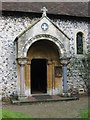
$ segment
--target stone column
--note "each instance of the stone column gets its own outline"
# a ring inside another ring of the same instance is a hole
[[[63,76],[62,74],[63,78],[63,93],[67,93],[68,91],[67,78],[67,64],[69,63],[69,59],[67,58],[64,58],[60,59],[60,61],[62,65],[62,70],[63,74],[62,72]]]
[[[67,79],[67,66],[64,64],[62,68],[63,70],[63,92],[66,93],[68,92]]]
[[[52,60],[52,93],[54,96],[55,92],[55,77],[54,72],[55,60]]]
[[[50,95],[52,95],[52,63],[49,59],[48,61],[47,74],[47,93]]]
[[[20,67],[20,95],[24,95],[24,90],[25,92],[24,87],[24,64],[21,64]]]
[[[27,84],[28,92],[28,96],[32,95],[31,94],[31,61],[30,59],[27,63],[27,67],[28,71],[27,76],[28,77],[27,80]]]
[[[18,58],[18,62],[20,66],[20,92],[19,99],[23,98],[24,96],[25,98],[25,82],[24,77],[25,79],[24,74],[24,68],[27,61],[26,62],[26,58]]]

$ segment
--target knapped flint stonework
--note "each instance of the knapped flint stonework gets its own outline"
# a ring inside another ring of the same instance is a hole
[[[2,46],[1,50],[0,63],[2,67],[0,67],[1,71],[0,73],[2,77],[2,81],[0,81],[0,86],[2,86],[2,96],[9,96],[13,94],[17,94],[18,89],[17,88],[17,78],[18,80],[17,71],[18,71],[17,69],[16,52],[15,45],[14,41],[17,36],[31,24],[37,19],[40,19],[38,18],[32,18],[34,19],[27,17],[12,17],[10,16],[6,17],[2,16],[1,18],[0,16],[0,38]],[[72,57],[75,53],[75,37],[77,32],[82,31],[84,33],[84,37],[87,45],[88,41],[89,41],[88,36],[88,24],[85,22],[79,21],[81,22],[76,21],[72,21],[66,20],[65,21],[60,19],[55,19],[53,20],[60,29],[68,36],[69,36],[70,40],[70,47],[71,55]],[[83,81],[78,74],[78,70],[77,72],[74,68],[73,71],[73,76],[69,77],[71,78],[68,77],[68,87],[70,90],[70,87],[77,88],[84,88],[86,91],[86,88]]]

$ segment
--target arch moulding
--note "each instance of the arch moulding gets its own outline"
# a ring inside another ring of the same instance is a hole
[[[59,54],[60,59],[61,58],[65,56],[66,55],[66,51],[64,46],[62,42],[61,44],[61,41],[55,37],[50,35],[45,34],[41,34],[39,35],[35,35],[37,36],[33,37],[27,41],[26,42],[20,50],[22,50],[18,52],[18,58],[27,58],[27,54],[28,50],[31,46],[32,44],[36,42],[41,40],[45,40],[53,42],[57,47]]]

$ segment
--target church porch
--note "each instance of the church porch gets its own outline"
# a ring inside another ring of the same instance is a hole
[[[16,49],[17,53],[16,52],[18,67],[18,96],[22,97],[22,98],[26,96],[27,97],[31,96],[34,94],[42,94],[44,93],[50,95],[54,95],[68,92],[67,79],[67,65],[69,61],[70,55],[70,40],[66,34],[62,31],[47,17],[46,12],[47,11],[43,11],[43,13],[41,19],[37,20],[37,22],[33,23],[30,27],[21,33],[15,40],[16,45]]]

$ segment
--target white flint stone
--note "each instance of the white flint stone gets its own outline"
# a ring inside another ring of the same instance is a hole
[[[16,37],[31,24],[35,21],[39,19],[40,18],[32,18],[34,19],[27,17],[9,17],[0,16],[0,39],[2,43],[2,48],[1,55],[0,59],[2,59],[2,73],[3,71],[2,77],[3,79],[1,84],[0,82],[0,87],[1,85],[3,89],[2,90],[3,96],[10,95],[14,92],[16,93],[17,91],[17,64],[14,65],[13,63],[15,62],[16,64],[16,57],[15,59],[16,54],[14,43],[13,43]],[[84,32],[85,36],[85,38],[87,41],[88,44],[88,23],[86,22],[71,21],[67,20],[65,21],[60,19],[56,19],[54,20],[53,20],[62,31],[68,36],[69,36],[70,40],[70,46],[71,54],[75,53],[75,37],[76,33],[80,31]],[[85,87],[83,84],[84,84],[83,80],[78,76],[78,71],[71,68],[73,71],[73,76],[69,77],[71,78],[68,77],[68,83],[69,89],[72,85],[74,89],[75,88],[76,88],[78,83],[80,88]],[[54,95],[55,94],[58,93],[58,89],[53,90]],[[49,91],[50,94],[53,91]],[[4,83],[7,82],[7,85]],[[75,77],[73,77],[74,75],[75,73]],[[5,59],[9,58],[8,59],[8,60]],[[1,99],[1,95],[0,97]]]

